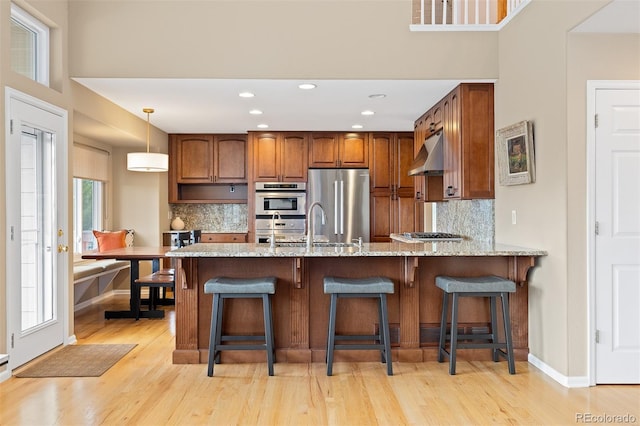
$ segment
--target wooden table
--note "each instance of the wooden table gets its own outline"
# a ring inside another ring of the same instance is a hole
[[[166,257],[165,254],[173,249],[168,246],[144,247],[135,246],[137,247],[127,247],[100,252],[96,251],[87,252],[82,255],[82,259],[108,259],[125,260],[130,262],[130,283],[132,288],[135,281],[139,276],[139,261],[152,261],[152,272],[160,270],[160,260]],[[122,318],[136,318],[133,303],[133,298],[130,298],[130,309],[121,311],[105,311],[105,319]],[[164,310],[148,310],[139,312],[139,317],[144,318],[164,318]]]

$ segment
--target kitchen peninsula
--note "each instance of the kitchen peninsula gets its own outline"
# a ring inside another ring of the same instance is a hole
[[[518,284],[516,292],[510,295],[510,310],[516,360],[526,360],[528,352],[528,296],[527,273],[535,264],[538,257],[546,255],[546,251],[477,241],[405,243],[400,242],[341,245],[320,245],[308,249],[302,244],[284,244],[272,249],[268,244],[241,243],[217,244],[199,243],[171,251],[165,255],[172,259],[177,270],[176,295],[176,345],[172,363],[206,363],[211,310],[211,295],[204,295],[204,282],[213,276],[250,277],[271,275],[278,278],[273,304],[276,362],[325,362],[329,299],[323,292],[322,278],[326,275],[347,277],[386,276],[395,282],[395,292],[388,300],[393,360],[415,362],[435,360],[442,300],[442,293],[434,284],[435,276],[443,274],[459,276],[497,275],[514,280]],[[371,333],[376,329],[377,314],[373,300],[352,299],[338,306],[339,330],[348,333]],[[257,300],[231,300],[225,313],[230,333],[260,333],[262,326],[262,310]],[[484,333],[489,323],[489,305],[478,298],[466,298],[461,302],[460,325],[469,332]],[[263,362],[264,354],[258,351],[228,351],[223,354],[223,362]],[[462,356],[471,359],[489,359],[489,351],[461,351]],[[354,359],[374,361],[380,357],[373,351],[361,351]],[[337,361],[350,359],[351,351],[342,351],[335,356]]]

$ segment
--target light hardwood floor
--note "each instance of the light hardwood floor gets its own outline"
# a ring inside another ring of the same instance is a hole
[[[508,375],[506,363],[458,361],[457,376],[449,376],[447,363],[394,363],[394,376],[388,378],[385,367],[378,363],[335,363],[333,377],[327,377],[324,364],[275,364],[275,377],[267,377],[266,364],[221,364],[216,366],[215,377],[206,377],[206,365],[173,365],[170,360],[174,343],[173,310],[168,308],[165,320],[103,320],[103,310],[125,305],[127,300],[118,295],[106,303],[89,308],[76,317],[76,333],[79,343],[137,343],[137,347],[99,378],[48,378],[40,379],[12,378],[0,384],[0,425],[79,425],[112,424],[153,425],[243,424],[252,425],[403,425],[454,424],[458,425],[509,424],[551,425],[583,423],[578,416],[634,416],[636,424],[640,423],[640,386],[601,386],[568,390],[525,362],[518,362],[516,376]]]

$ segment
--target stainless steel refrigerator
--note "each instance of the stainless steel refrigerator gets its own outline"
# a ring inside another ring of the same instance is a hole
[[[318,207],[313,208],[314,235],[319,236],[325,236],[332,242],[349,242],[362,236],[363,242],[369,242],[370,234],[370,227],[369,186],[370,178],[368,169],[308,169],[307,198],[306,204],[308,209],[314,202],[320,202],[328,218],[323,226],[321,219],[322,215]],[[310,218],[306,217],[308,224]]]

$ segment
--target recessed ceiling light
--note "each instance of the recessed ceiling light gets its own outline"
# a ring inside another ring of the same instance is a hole
[[[269,127],[267,124],[258,124],[257,126],[258,128],[265,129]]]
[[[354,129],[362,129],[363,127],[363,125],[359,124],[355,124],[351,126]]]
[[[361,115],[366,116],[374,115],[375,114],[374,111],[368,110],[366,110],[361,112]]]
[[[368,97],[372,99],[376,99],[385,98],[386,96],[386,94],[372,94],[368,96]]]
[[[249,113],[253,115],[260,115],[264,113],[262,111],[257,109],[252,109],[254,110],[250,110]]]
[[[300,89],[307,90],[313,89],[317,87],[315,84],[309,83],[303,83],[298,86]]]
[[[248,92],[243,92],[239,93],[239,96],[245,98],[251,98],[255,96],[254,93]]]

